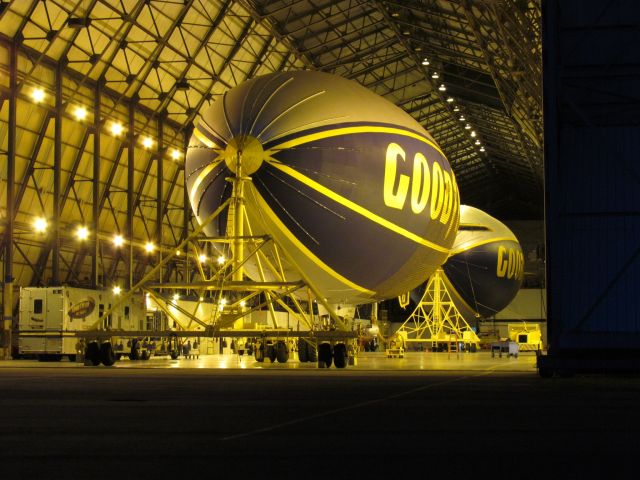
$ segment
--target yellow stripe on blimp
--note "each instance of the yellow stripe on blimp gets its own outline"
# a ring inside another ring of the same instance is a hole
[[[284,224],[254,187],[251,190],[260,208],[258,211],[267,215],[271,221],[293,245],[317,266],[332,277],[346,285],[350,288],[368,295],[372,295],[376,292],[356,284],[341,275],[326,264],[315,255],[300,241],[293,234]]]
[[[439,252],[445,253],[449,254],[449,249],[432,242],[413,233],[387,220],[342,196],[329,189],[291,168],[276,161],[270,160],[269,164],[286,174],[292,177],[318,192],[349,209],[390,230],[410,240]]]
[[[491,243],[504,241],[508,241],[517,242],[513,237],[493,237],[495,238],[486,239],[478,241],[474,243],[457,248],[451,250],[450,255],[451,256],[470,250],[477,247]]]
[[[446,158],[446,156],[438,146],[427,138],[414,132],[398,128],[379,126],[359,126],[357,127],[346,127],[325,131],[319,132],[296,138],[270,148],[269,151],[278,151],[291,148],[314,141],[338,136],[362,133],[389,133],[403,136],[415,139],[429,145],[438,151],[442,156]]]

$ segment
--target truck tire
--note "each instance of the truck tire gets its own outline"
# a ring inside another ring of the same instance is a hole
[[[265,356],[269,358],[272,364],[276,361],[276,350],[274,345],[272,344],[267,344],[266,347],[266,354]]]
[[[100,355],[100,348],[97,342],[93,341],[88,344],[86,348],[85,356],[85,360],[89,363],[94,366],[98,366],[101,362]]]
[[[170,355],[171,359],[173,360],[177,360],[179,356],[179,352],[176,350],[171,350]]]
[[[69,361],[72,362],[76,362],[76,358],[77,358],[76,354],[71,354],[67,355]]]
[[[318,358],[318,354],[316,345],[315,343],[307,342],[307,349],[308,361],[313,363],[317,362]]]
[[[298,349],[298,357],[299,361],[303,363],[309,361],[308,348],[309,345],[305,339],[301,338],[299,338],[297,343]]]
[[[140,359],[144,361],[147,360],[149,360],[151,356],[149,351],[147,350],[145,350],[140,353]]]
[[[276,358],[279,363],[285,363],[288,361],[289,355],[289,351],[286,343],[285,342],[280,340],[276,343],[275,348]]]
[[[136,339],[132,339],[131,342],[131,349],[129,355],[130,360],[139,360],[141,356],[141,349],[140,342]]]
[[[115,353],[112,346],[111,342],[105,342],[100,345],[100,358],[102,362],[105,366],[112,366],[116,361]]]
[[[318,344],[318,363],[320,367],[324,367],[328,368],[331,367],[333,357],[332,352],[332,347],[330,343],[324,343]]]
[[[261,363],[264,362],[265,355],[264,348],[265,348],[263,343],[262,342],[258,342],[255,347],[254,355],[257,362]]]
[[[343,343],[338,343],[334,345],[333,352],[333,360],[336,368],[344,368],[347,366],[348,360],[347,346]]]

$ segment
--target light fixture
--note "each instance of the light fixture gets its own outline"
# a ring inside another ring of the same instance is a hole
[[[207,260],[207,258],[205,254],[200,254],[198,257],[198,261],[202,264],[206,262]]]
[[[438,72],[434,72],[432,75],[433,80],[434,79],[438,79],[439,77],[439,76]]]
[[[114,246],[119,247],[121,247],[124,243],[124,239],[122,235],[118,234],[116,234],[113,239],[113,242]]]
[[[203,302],[204,301],[204,297],[202,296],[199,297],[199,302]]]
[[[441,84],[439,88],[438,87],[439,91],[446,91],[446,88],[444,84]]]
[[[111,132],[114,136],[118,136],[122,134],[124,130],[124,126],[119,122],[112,122],[110,126],[110,130]]]
[[[176,251],[175,255],[178,256],[180,256],[181,255],[181,251],[180,250],[176,250]]]
[[[155,245],[151,242],[147,242],[144,247],[145,249],[148,253],[152,253],[155,249]]]
[[[73,114],[77,121],[82,121],[86,119],[88,114],[87,109],[83,106],[80,105],[75,107]]]
[[[177,293],[175,293],[172,298],[174,302],[176,302],[180,299],[180,295]]]
[[[225,257],[221,255],[217,258],[217,262],[219,265],[223,265],[226,261]]]
[[[470,135],[471,135],[472,138],[476,137],[476,132],[472,130]]]
[[[485,149],[483,145],[480,149],[480,152],[485,152]]]
[[[459,118],[460,121],[465,121],[465,116],[463,115],[462,114]]]
[[[36,232],[39,233],[43,233],[47,230],[48,224],[47,220],[43,217],[38,217],[33,221],[33,226]]]
[[[459,110],[460,110],[458,106],[456,105],[454,108],[454,112],[459,112]]]
[[[454,98],[452,97],[448,97],[446,101],[449,103],[450,103],[454,102]]]
[[[45,92],[42,88],[38,87],[37,87],[35,88],[34,88],[31,94],[32,99],[35,103],[39,103],[43,101],[45,97]]]
[[[476,139],[475,144],[476,145],[480,145],[481,143],[479,139]]]
[[[410,30],[405,30],[401,32],[403,33],[402,34],[406,36],[409,36],[411,34]]]
[[[422,61],[422,65],[427,66],[429,65],[429,62],[427,58],[424,58]]]
[[[152,147],[154,142],[152,138],[148,136],[146,136],[142,138],[142,141],[141,141],[144,148],[149,149]]]
[[[245,300],[241,300],[239,305],[240,305],[241,308],[244,308],[246,306],[246,302]]]
[[[178,149],[173,149],[171,153],[171,156],[173,160],[177,160],[181,158],[182,154],[181,153]]]
[[[470,124],[466,124],[465,126],[465,130],[466,128],[467,130],[471,129],[471,125]]]
[[[121,287],[116,285],[116,286],[113,287],[113,290],[112,290],[115,295],[119,295],[121,292]]]
[[[398,18],[400,15],[401,14],[397,11],[395,11],[391,13],[391,17],[396,18]]]
[[[75,232],[76,236],[77,239],[82,241],[87,239],[89,236],[89,231],[87,227],[85,226],[79,226]]]

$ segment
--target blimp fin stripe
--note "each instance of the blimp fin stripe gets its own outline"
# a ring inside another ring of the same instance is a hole
[[[268,216],[270,220],[287,238],[291,242],[308,258],[317,266],[334,278],[355,290],[371,296],[374,292],[354,283],[341,275],[326,264],[315,255],[302,243],[298,240],[282,222],[261,195],[257,192],[255,188],[250,189],[256,202],[260,207],[259,212]]]
[[[448,253],[449,249],[429,241],[379,216],[355,203],[340,195],[289,167],[280,163],[272,158],[268,163],[286,174],[294,178],[307,186],[355,212],[384,227],[417,243],[437,251],[444,253]]]
[[[436,149],[442,156],[446,158],[446,156],[438,146],[427,138],[412,131],[398,128],[375,125],[364,125],[360,126],[343,127],[314,133],[296,138],[274,146],[270,147],[269,150],[275,152],[288,149],[311,142],[332,137],[352,134],[365,133],[387,133],[405,136],[418,140]]]
[[[199,140],[208,147],[214,149],[216,148],[216,144],[197,128],[195,128],[193,132],[197,139]]]
[[[484,239],[481,241],[467,245],[463,247],[455,249],[456,250],[451,250],[450,255],[451,256],[461,253],[480,246],[495,242],[508,241],[518,243],[514,238],[506,237],[496,237],[489,239]]]

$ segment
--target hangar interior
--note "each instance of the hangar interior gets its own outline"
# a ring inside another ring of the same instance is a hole
[[[62,286],[107,290],[119,285],[124,291],[148,278],[159,284],[202,282],[207,276],[193,256],[172,254],[198,228],[185,189],[185,153],[200,111],[249,78],[275,72],[314,70],[352,79],[407,112],[432,135],[451,163],[460,191],[461,203],[476,207],[505,222],[518,235],[525,253],[525,286],[544,289],[542,61],[541,4],[534,0],[478,2],[469,0],[335,1],[187,0],[183,2],[155,0],[73,0],[0,2],[0,137],[3,160],[0,165],[0,223],[2,227],[3,303],[3,349],[8,357],[18,312],[18,288]]]

